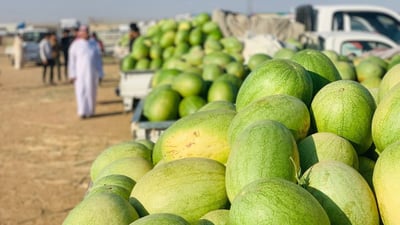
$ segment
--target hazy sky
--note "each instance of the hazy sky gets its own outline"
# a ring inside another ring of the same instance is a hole
[[[285,0],[270,1],[264,0],[159,0],[62,0],[0,0],[0,23],[11,22],[19,22],[24,21],[28,23],[38,23],[47,22],[54,23],[58,22],[60,18],[77,18],[85,22],[89,18],[93,18],[98,20],[119,21],[124,22],[136,20],[145,20],[153,18],[157,19],[171,17],[178,14],[188,13],[211,12],[215,9],[221,9],[244,13],[252,12],[256,13],[263,12],[288,12],[296,6],[303,3],[321,4],[344,3],[369,3],[372,1],[353,0],[311,0],[307,1]],[[373,1],[376,4],[400,11],[400,1],[386,0]]]

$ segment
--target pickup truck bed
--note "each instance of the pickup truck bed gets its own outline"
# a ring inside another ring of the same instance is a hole
[[[153,122],[146,120],[146,119],[143,115],[143,111],[144,99],[141,99],[138,104],[135,108],[131,122],[131,130],[132,138],[135,139],[145,139],[150,140],[154,142],[158,139],[162,132],[174,123],[177,120],[172,120],[157,122]]]
[[[151,81],[154,71],[150,70],[146,70],[142,71],[130,71],[120,72],[120,79],[119,84],[116,90],[118,96],[122,97],[124,107],[124,111],[132,111],[136,102],[146,96],[149,91],[151,87]]]

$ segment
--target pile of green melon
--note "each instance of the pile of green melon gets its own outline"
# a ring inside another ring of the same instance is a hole
[[[146,33],[136,38],[132,46],[132,51],[125,57],[121,61],[121,71],[144,70],[157,70],[163,68],[174,68],[182,70],[191,69],[196,70],[203,62],[203,57],[208,54],[216,51],[225,53],[226,54],[218,53],[217,55],[223,58],[215,63],[223,64],[230,60],[226,59],[233,57],[238,60],[242,60],[241,53],[243,45],[238,39],[233,37],[225,38],[217,22],[211,20],[211,16],[206,13],[201,13],[190,19],[183,20],[167,19],[163,19],[148,28]],[[211,56],[209,60],[213,60]]]
[[[121,71],[150,70],[154,71],[151,84],[151,90],[146,99],[143,112],[145,119],[152,121],[176,120],[194,112],[209,102],[222,100],[234,103],[236,98],[237,92],[242,82],[250,70],[244,63],[242,52],[244,45],[237,37],[224,37],[217,22],[211,20],[210,14],[200,13],[191,19],[178,21],[171,19],[164,19],[149,28],[145,34],[136,39],[132,47],[132,52],[121,61]]]
[[[310,225],[346,224],[359,225],[395,225],[400,223],[400,65],[374,67],[379,62],[389,62],[371,57],[355,62],[329,58],[327,53],[309,49],[294,52],[290,57],[268,57],[258,55],[250,73],[243,79],[234,101],[219,100],[207,102],[194,112],[180,118],[162,133],[155,142],[148,140],[134,140],[111,146],[99,154],[92,164],[90,172],[92,184],[85,197],[66,217],[64,225],[140,224],[243,225],[283,224]],[[201,89],[182,89],[172,81],[172,84],[155,87],[154,91],[161,92],[165,99],[172,98],[180,99],[185,94],[201,93]],[[375,99],[371,89],[361,83],[375,76],[381,78]],[[347,63],[356,76],[346,77],[350,74],[338,65],[342,61]],[[157,112],[166,107],[161,101],[151,107]],[[180,72],[176,77],[193,76],[191,72]],[[377,69],[373,74],[363,66]]]

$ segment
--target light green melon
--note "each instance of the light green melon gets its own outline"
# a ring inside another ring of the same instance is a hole
[[[313,196],[300,186],[292,182],[279,178],[272,178],[268,179],[259,179],[246,186],[234,200],[231,205],[229,216],[229,225],[247,225],[262,224],[306,225],[316,224],[321,225],[330,225],[329,219],[325,211],[319,203]]]
[[[308,105],[310,104],[313,91],[313,85],[312,80],[308,72],[299,64],[289,60],[279,59],[272,59],[265,62],[252,71],[246,78],[242,84],[237,95],[236,103],[236,107],[239,112],[241,110],[252,102],[256,101],[266,96],[280,94],[287,94],[298,98]]]
[[[292,133],[297,142],[305,137],[306,137],[310,126],[310,115],[307,106],[299,99],[295,97],[287,95],[271,95],[263,98],[250,104],[238,112],[230,124],[228,132],[228,139],[230,144],[232,145],[240,132],[248,125],[254,122],[268,119],[271,120],[275,120],[285,125]]]
[[[128,225],[190,225],[185,219],[180,216],[174,214],[168,213],[156,213],[158,214],[153,214],[142,217],[135,221]]]
[[[231,110],[208,110],[194,113],[181,118],[174,123],[163,132],[157,141],[154,148],[154,152],[161,152],[163,159],[167,161],[189,157],[203,157],[213,159],[225,164],[227,160],[230,150],[227,134],[229,125],[236,114],[236,112]]]
[[[311,105],[311,110],[314,124],[318,132],[331,132],[346,139],[352,143],[358,154],[364,153],[372,145],[371,126],[372,118],[376,107],[374,99],[368,90],[358,82],[350,80],[340,80],[328,84],[321,89],[315,96]]]
[[[196,225],[228,225],[229,215],[229,210],[227,209],[216,209],[218,210],[213,210],[207,213],[203,216],[201,218],[197,223]]]
[[[398,84],[390,90],[377,106],[375,113],[372,120],[372,136],[373,140],[378,152],[382,152],[386,147],[395,142],[400,141],[400,84]]]
[[[333,81],[341,80],[340,74],[336,67],[333,63],[326,55],[321,52],[317,50],[311,49],[305,49],[296,53],[292,58],[292,60],[298,63],[304,67],[310,74],[313,82],[313,96],[324,86]]]
[[[92,163],[90,170],[91,181],[95,181],[98,175],[103,168],[115,161],[122,158],[129,157],[138,157],[136,156],[142,157],[151,162],[152,151],[142,144],[135,141],[125,141],[127,142],[122,142],[111,146],[106,149],[98,155]]]
[[[152,169],[153,165],[151,162],[141,157],[125,157],[114,161],[100,171],[97,177],[97,179],[99,179],[106,176],[114,174],[119,174],[124,175],[129,177],[133,180],[137,182],[142,176]]]
[[[124,199],[120,196],[116,194],[107,192],[102,192],[91,195],[85,198],[79,203],[69,212],[62,225],[99,225],[122,224],[129,224],[137,219],[138,219],[138,215],[134,208],[130,205],[128,201]]]
[[[131,196],[137,200],[149,214],[160,213],[170,213],[178,215],[186,219],[189,223],[193,223],[209,211],[226,207],[228,201],[225,189],[225,166],[215,160],[204,158],[184,158],[162,163],[149,172],[139,180],[133,189]]]
[[[333,133],[325,132],[319,132],[308,136],[299,142],[298,147],[300,158],[300,163],[302,172],[306,171],[310,167],[318,162],[326,160],[335,160],[340,161],[351,166],[356,169],[360,168],[359,167],[358,158],[357,152],[349,141]]]
[[[400,209],[400,199],[399,195],[400,185],[400,142],[397,142],[390,145],[381,153],[376,162],[373,174],[373,184],[377,200],[380,213],[382,219],[384,224],[391,225],[391,224],[395,225],[399,224],[400,220],[399,207]]]
[[[289,129],[279,122],[270,120],[264,120],[252,123],[246,126],[238,135],[238,136],[232,144],[232,148],[226,166],[226,188],[229,200],[232,202],[239,192],[248,184],[258,179],[276,177],[288,180],[296,183],[297,173],[299,169],[299,154],[295,140]]]
[[[301,182],[304,186],[320,203],[328,215],[332,225],[379,225],[379,216],[377,206],[374,195],[368,184],[358,171],[352,167],[339,161],[332,160],[328,161],[321,161],[311,167],[305,172],[301,178]]]

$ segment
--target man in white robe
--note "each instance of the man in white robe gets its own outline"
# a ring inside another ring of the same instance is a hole
[[[95,112],[97,90],[99,79],[102,79],[103,75],[104,75],[102,66],[101,53],[95,42],[89,40],[89,31],[87,26],[80,26],[77,39],[73,41],[69,49],[69,62],[68,66],[69,74],[69,79],[74,83],[77,106],[77,113],[81,118],[85,118],[93,116]]]
[[[15,36],[14,41],[14,65],[15,69],[20,70],[22,66],[23,56],[23,41],[20,33],[19,33]]]

